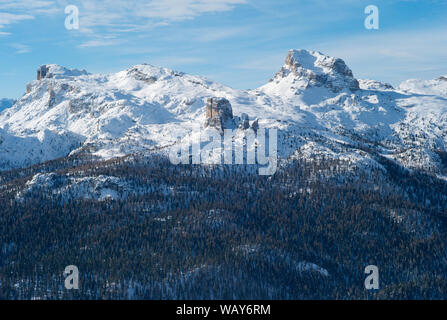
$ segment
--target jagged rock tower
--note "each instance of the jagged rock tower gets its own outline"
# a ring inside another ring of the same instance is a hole
[[[232,108],[230,103],[227,99],[223,98],[211,98],[207,100],[206,111],[206,119],[204,127],[211,127],[215,128],[220,131],[222,134],[224,129],[234,127],[234,121]]]
[[[41,66],[37,71],[37,80],[40,80],[46,78],[48,74],[49,70],[49,68],[45,65]]]

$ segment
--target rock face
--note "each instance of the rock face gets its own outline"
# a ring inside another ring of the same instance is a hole
[[[38,80],[42,80],[47,78],[58,79],[65,79],[73,77],[84,76],[86,76],[90,74],[84,70],[70,69],[65,68],[54,64],[48,64],[46,65],[42,65],[37,71],[37,75],[36,79]]]
[[[49,77],[49,69],[46,65],[42,65],[37,71],[37,80],[40,80],[46,78],[48,75]]]
[[[246,113],[242,113],[240,119],[239,124],[239,128],[244,129],[244,130],[249,128],[250,124],[249,123],[249,117]]]
[[[290,50],[285,60],[285,64],[282,68],[271,81],[278,82],[286,78],[293,77],[295,82],[300,84],[301,89],[306,89],[310,87],[325,87],[336,93],[346,89],[353,91],[359,90],[359,83],[354,77],[352,72],[342,59],[327,56],[319,52],[304,50]]]
[[[157,80],[157,78],[153,76],[149,76],[140,71],[137,67],[134,67],[128,70],[128,75],[134,77],[136,80],[145,82],[149,84],[152,84],[156,82]]]
[[[251,126],[252,129],[256,132],[258,131],[259,127],[259,120],[257,119],[255,120],[254,120]]]
[[[366,79],[367,80],[357,80],[359,81],[360,89],[367,90],[394,90],[394,88],[391,84],[382,82],[379,81]]]
[[[206,127],[204,128],[211,127],[218,129],[222,134],[224,129],[234,127],[234,121],[232,108],[230,103],[227,99],[223,98],[211,98],[207,100],[206,111],[206,120],[204,125]]]

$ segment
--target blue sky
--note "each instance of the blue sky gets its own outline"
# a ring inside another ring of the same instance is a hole
[[[389,82],[395,85],[408,78],[434,78],[447,73],[447,0],[200,0],[8,0],[0,0],[0,97],[18,98],[24,93],[26,84],[35,78],[36,69],[42,64],[53,63],[94,72],[107,73],[119,71],[140,63],[148,63],[194,74],[205,76],[233,87],[243,89],[254,88],[267,82],[282,65],[288,49],[301,48],[315,50],[344,59],[358,78],[370,78]],[[369,5],[376,5],[380,11],[380,30],[366,30],[364,8]],[[79,8],[80,30],[67,30],[64,23],[67,16],[64,11],[66,5],[75,5]]]

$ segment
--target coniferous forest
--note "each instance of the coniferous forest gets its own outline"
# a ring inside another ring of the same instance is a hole
[[[300,160],[283,163],[275,176],[260,176],[245,166],[213,166],[173,165],[161,156],[130,156],[107,161],[67,157],[28,168],[0,173],[0,299],[432,299],[447,298],[447,183],[430,175],[407,170],[384,158],[378,159],[383,168],[356,168],[349,162],[324,159]],[[380,290],[365,290],[365,268],[375,264],[380,270]],[[79,269],[79,290],[64,289],[64,268],[75,264]],[[79,187],[81,181],[99,181],[106,182]],[[102,190],[108,190],[113,196],[101,197]],[[45,182],[33,183],[38,176]]]

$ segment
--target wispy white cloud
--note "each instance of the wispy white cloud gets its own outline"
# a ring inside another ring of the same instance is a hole
[[[117,40],[97,39],[99,40],[90,40],[83,43],[78,46],[78,47],[83,48],[102,47],[118,45],[118,44],[122,43],[121,41]]]
[[[143,31],[166,25],[173,22],[191,19],[204,14],[234,10],[237,5],[245,4],[247,0],[150,0],[146,1],[136,0],[112,0],[106,1],[98,0],[0,0],[0,10],[9,13],[0,13],[0,28],[26,19],[32,19],[40,15],[49,15],[57,14],[64,15],[64,8],[68,5],[75,5],[79,8],[80,30],[87,37],[89,33],[94,37],[105,35]],[[88,47],[102,42],[94,39],[80,47]],[[2,30],[1,34],[7,32]]]
[[[55,5],[55,1],[33,0],[2,0],[0,3],[0,10],[19,10],[24,11],[37,10],[51,7]]]
[[[0,25],[0,36],[10,35],[11,33],[3,31],[2,32],[2,28],[4,28],[4,26]]]
[[[30,53],[31,51],[30,47],[27,45],[22,44],[18,43],[14,43],[9,45],[10,47],[15,49],[17,54],[21,54]]]
[[[0,35],[9,35],[12,33],[8,31],[4,31],[5,27],[26,20],[31,20],[35,18],[35,14],[42,10],[49,8],[55,3],[51,1],[33,0],[0,0],[0,30]]]
[[[249,28],[245,27],[229,27],[225,28],[201,28],[188,30],[191,34],[191,38],[196,41],[203,42],[210,42],[223,40],[225,39],[237,37],[245,34],[245,35],[250,33]]]
[[[0,12],[0,29],[4,28],[7,24],[8,25],[19,22],[23,20],[28,20],[33,19],[35,18],[31,15],[25,14],[17,14],[2,12]],[[1,32],[0,34],[10,34],[7,32]]]
[[[233,10],[235,6],[246,3],[246,0],[151,0],[147,1],[135,0],[111,0],[107,1],[89,0],[57,0],[60,7],[64,7],[70,4],[79,6],[80,13],[80,23],[81,31],[87,32],[91,32],[98,28],[106,29],[110,32],[132,32],[138,30],[148,29],[167,24],[174,21],[180,21],[194,18],[207,13],[220,12]]]
[[[150,1],[142,5],[139,13],[142,17],[166,19],[171,20],[181,20],[193,18],[199,15],[212,12],[219,12],[232,10],[235,5],[247,3],[245,0],[160,0],[156,1]]]

